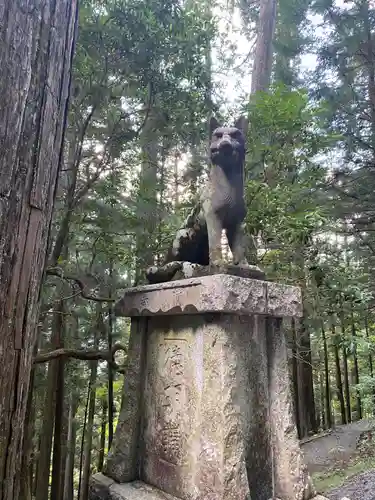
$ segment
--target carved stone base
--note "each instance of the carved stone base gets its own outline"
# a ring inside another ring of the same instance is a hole
[[[175,497],[165,493],[140,481],[136,481],[128,483],[118,484],[113,480],[102,474],[98,473],[91,478],[90,485],[89,496],[90,500],[180,500]]]
[[[300,449],[293,417],[288,371],[286,346],[282,325],[282,316],[301,316],[301,299],[299,289],[268,282],[227,275],[215,275],[129,289],[116,307],[116,314],[123,316],[132,316],[132,327],[128,353],[128,369],[125,379],[123,405],[115,435],[104,473],[113,480],[107,487],[107,496],[100,496],[100,485],[108,479],[92,477],[90,499],[123,500],[160,500],[158,495],[162,490],[165,499],[198,500],[268,500],[275,497],[284,500],[310,500],[315,493]],[[140,483],[136,497],[131,496]]]
[[[181,500],[177,498],[149,485],[148,485],[141,481],[137,481],[119,484],[112,479],[100,473],[96,473],[91,479],[90,483],[89,496],[90,500]],[[321,495],[317,495],[310,500],[329,500],[328,498]],[[268,499],[271,500],[284,500],[276,497]]]
[[[146,273],[146,277],[149,283],[153,284],[183,279],[207,276],[217,274],[225,274],[247,278],[265,280],[265,274],[259,267],[250,265],[244,266],[227,263],[220,266],[216,266],[212,265],[208,266],[204,266],[197,264],[193,264],[189,262],[177,261],[173,261],[159,267],[154,266],[149,268]]]

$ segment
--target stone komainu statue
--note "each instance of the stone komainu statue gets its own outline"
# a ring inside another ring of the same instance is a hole
[[[222,254],[221,245],[222,229],[226,231],[228,241],[233,257],[233,264],[243,267],[248,267],[245,255],[245,238],[242,224],[246,214],[246,207],[244,199],[244,180],[245,140],[247,124],[245,118],[241,118],[231,127],[221,127],[215,118],[210,120],[211,140],[209,150],[209,154],[211,166],[208,180],[201,194],[200,201],[185,221],[182,228],[178,230],[162,268],[152,267],[147,270],[147,278],[149,282],[169,281],[176,273],[187,262],[204,266],[222,267]]]

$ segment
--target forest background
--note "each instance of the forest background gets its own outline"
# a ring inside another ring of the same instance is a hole
[[[374,352],[375,348],[374,287],[375,259],[375,7],[370,0],[341,1],[321,0],[240,0],[236,1],[212,0],[80,0],[70,98],[44,283],[40,299],[37,343],[35,347],[22,456],[22,498],[87,500],[89,475],[101,469],[113,437],[120,409],[129,322],[114,317],[113,305],[127,287],[141,283],[147,266],[161,261],[174,232],[193,205],[207,171],[208,120],[214,115],[228,124],[242,112],[249,117],[246,172],[247,232],[254,238],[255,248],[249,248],[249,258],[265,270],[269,279],[301,286],[304,302],[304,318],[288,323],[290,373],[300,438],[340,423],[347,423],[375,414]]]

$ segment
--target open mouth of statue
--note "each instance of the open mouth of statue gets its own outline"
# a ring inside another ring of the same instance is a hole
[[[232,156],[234,152],[233,148],[231,147],[220,148],[220,153],[225,156]]]
[[[219,151],[224,155],[227,156],[232,154],[234,149],[233,146],[233,144],[229,141],[222,141],[218,146]]]
[[[224,157],[222,156],[227,157],[232,156],[234,152],[234,149],[230,146],[226,146],[216,149],[212,149],[211,152],[211,157],[213,158]]]

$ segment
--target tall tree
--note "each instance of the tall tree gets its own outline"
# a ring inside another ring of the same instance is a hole
[[[334,229],[344,242],[336,245],[336,249],[346,256],[344,260],[340,257],[341,264],[335,266],[337,273],[329,272],[331,279],[331,294],[335,286],[333,307],[338,319],[337,329],[341,331],[338,355],[342,355],[347,420],[361,418],[365,399],[361,397],[360,391],[366,391],[371,401],[374,388],[365,383],[367,370],[372,368],[364,366],[361,354],[367,329],[362,320],[369,300],[365,287],[373,294],[375,247],[374,243],[375,203],[374,192],[375,128],[374,97],[375,67],[374,50],[375,8],[369,0],[356,0],[344,3],[330,0],[320,0],[312,5],[314,10],[321,18],[325,34],[316,39],[318,62],[313,83],[313,97],[321,99],[325,104],[325,128],[332,131],[336,137],[333,153],[333,167],[327,183],[327,198],[331,199],[333,214],[337,221]],[[370,353],[373,347],[369,336]]]
[[[205,82],[206,64],[205,52],[214,27],[204,7],[196,1],[186,2],[171,0],[163,3],[152,0],[108,0],[104,9],[102,0],[81,0],[79,12],[79,27],[72,83],[72,99],[52,229],[52,245],[41,299],[47,313],[42,328],[40,348],[47,356],[42,360],[49,361],[48,371],[44,368],[42,377],[36,377],[34,399],[35,421],[29,428],[35,430],[36,437],[31,436],[29,442],[38,444],[40,450],[32,457],[35,497],[45,500],[57,494],[71,500],[77,479],[81,475],[81,493],[85,495],[90,463],[101,463],[110,445],[121,397],[121,380],[113,363],[108,362],[108,371],[98,367],[97,384],[108,404],[103,416],[101,437],[96,431],[98,422],[89,397],[86,419],[83,412],[84,389],[89,376],[84,361],[71,361],[68,356],[48,358],[51,350],[75,350],[79,356],[94,349],[94,333],[88,326],[94,321],[91,302],[102,303],[106,334],[101,336],[98,351],[110,353],[117,340],[125,343],[128,330],[115,323],[111,306],[124,288],[132,283],[137,272],[142,277],[144,269],[165,246],[181,215],[172,211],[169,170],[170,157],[189,151],[190,136],[196,136],[198,146],[204,135],[207,112]],[[78,473],[77,443],[84,441],[83,475]],[[56,377],[51,366],[61,366]],[[65,334],[55,343],[59,329]],[[75,391],[74,399],[67,398],[73,387]],[[43,352],[35,354],[40,361]],[[86,438],[91,435],[92,443]]]
[[[277,11],[275,31],[273,42],[274,53],[273,62],[273,73],[272,77],[273,81],[282,83],[290,87],[297,87],[301,85],[301,74],[300,69],[301,57],[311,41],[309,34],[309,22],[307,14],[313,0],[279,0]]]
[[[313,306],[311,302],[311,289],[309,269],[315,232],[326,217],[323,196],[316,186],[323,180],[324,170],[316,160],[315,155],[325,150],[329,141],[327,137],[320,127],[319,109],[309,104],[306,93],[288,91],[287,87],[279,85],[262,94],[250,107],[251,118],[248,142],[250,167],[248,167],[251,178],[247,185],[247,198],[250,202],[246,222],[249,232],[257,235],[262,264],[270,277],[290,280],[302,288],[304,299],[304,316],[300,326],[296,331],[292,349],[295,353],[297,366],[294,367],[299,379],[294,391],[297,403],[301,436],[316,430],[316,426],[310,337],[314,327],[310,322]],[[269,258],[272,264],[268,267]]]
[[[251,83],[251,95],[255,94],[259,91],[266,91],[271,83],[271,79],[273,59],[273,41],[275,29],[276,18],[277,0],[264,0],[260,2],[259,15],[257,26],[257,37]]]
[[[331,179],[331,187],[336,198],[335,210],[337,217],[343,221],[340,232],[351,233],[360,243],[362,247],[375,256],[373,243],[374,235],[372,228],[375,220],[374,201],[374,174],[372,166],[375,159],[375,66],[374,49],[375,9],[369,0],[356,0],[347,5],[337,5],[336,2],[323,0],[315,3],[315,8],[322,17],[324,25],[329,28],[325,37],[316,41],[318,45],[318,65],[315,75],[315,96],[325,99],[326,105],[326,126],[337,134],[337,145],[340,150],[336,152],[337,160],[334,174]]]
[[[1,99],[0,108],[0,332],[0,364],[2,368],[0,378],[0,500],[19,499],[21,477],[20,470],[23,447],[23,436],[33,349],[35,343],[39,293],[43,274],[57,179],[66,123],[77,8],[77,0],[39,1],[3,0],[0,9],[1,40],[0,49],[0,62],[2,69],[0,84]]]

